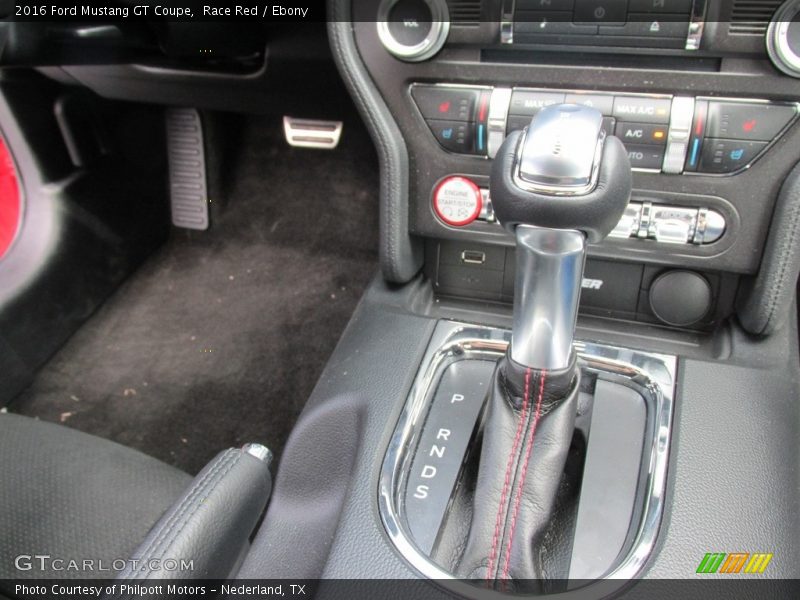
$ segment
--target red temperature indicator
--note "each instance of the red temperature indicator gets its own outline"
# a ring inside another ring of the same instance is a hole
[[[441,181],[434,191],[433,198],[433,207],[438,217],[444,222],[453,226],[465,226],[478,218],[482,209],[482,199],[479,187],[473,182],[463,177],[451,176]]]

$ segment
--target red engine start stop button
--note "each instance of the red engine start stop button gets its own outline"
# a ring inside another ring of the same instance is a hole
[[[473,182],[466,178],[458,176],[451,176],[442,180],[434,190],[433,199],[434,210],[439,218],[446,223],[453,226],[464,226],[474,221],[480,215],[482,208],[482,199],[479,187]]]

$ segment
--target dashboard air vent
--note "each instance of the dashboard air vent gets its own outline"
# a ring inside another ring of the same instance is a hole
[[[734,0],[731,16],[729,32],[733,35],[764,35],[771,19],[776,10],[783,2],[783,0]]]
[[[451,24],[458,27],[476,27],[480,25],[481,15],[481,0],[447,0]]]

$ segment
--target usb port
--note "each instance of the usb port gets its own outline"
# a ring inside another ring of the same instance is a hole
[[[461,258],[462,262],[466,264],[477,265],[481,265],[485,263],[486,257],[485,253],[483,252],[472,250],[464,250],[461,254]]]

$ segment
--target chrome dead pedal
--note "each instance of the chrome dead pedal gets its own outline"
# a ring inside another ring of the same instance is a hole
[[[287,142],[290,146],[297,147],[324,149],[330,150],[336,148],[340,139],[343,125],[341,121],[330,121],[294,118],[284,115],[283,120],[284,133]]]
[[[198,110],[191,108],[171,108],[166,111],[166,125],[169,173],[171,211],[172,223],[177,227],[199,230],[207,230],[209,223],[206,172],[202,124]]]

